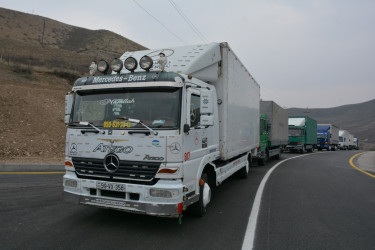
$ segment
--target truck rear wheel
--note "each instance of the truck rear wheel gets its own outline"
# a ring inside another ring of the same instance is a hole
[[[202,173],[201,179],[200,182],[203,181],[202,185],[199,185],[200,190],[199,199],[198,201],[190,206],[189,209],[192,215],[200,217],[203,217],[206,213],[206,209],[207,205],[210,201],[211,197],[211,190],[209,185],[208,184],[208,178],[206,173]]]
[[[238,176],[243,179],[246,179],[248,176],[250,165],[249,161],[246,166],[242,167],[238,172]]]

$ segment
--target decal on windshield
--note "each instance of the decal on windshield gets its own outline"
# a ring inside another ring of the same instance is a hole
[[[104,128],[131,128],[131,124],[133,124],[129,121],[127,122],[125,121],[105,121],[103,124]]]
[[[130,99],[126,98],[127,99],[106,99],[100,100],[99,104],[100,103],[102,105],[106,105],[111,104],[109,105],[125,104],[130,104],[135,103],[135,102],[134,98]]]

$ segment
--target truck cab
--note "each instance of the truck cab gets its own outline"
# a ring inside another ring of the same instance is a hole
[[[309,152],[313,152],[314,149],[317,143],[317,121],[307,116],[301,117],[297,116],[295,117],[289,117],[288,122],[288,127],[289,131],[288,134],[289,138],[288,142],[287,149],[291,151],[298,151],[302,153]]]

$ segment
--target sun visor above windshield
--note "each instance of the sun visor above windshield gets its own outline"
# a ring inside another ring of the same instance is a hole
[[[305,126],[305,118],[289,118],[288,121],[288,125],[291,126]]]

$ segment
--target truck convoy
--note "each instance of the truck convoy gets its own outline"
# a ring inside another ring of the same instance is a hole
[[[344,130],[339,130],[339,146],[338,148],[342,150],[346,150],[350,149],[350,142],[349,144],[350,139],[350,135],[348,131]]]
[[[313,152],[314,148],[317,143],[317,121],[307,116],[292,116],[294,117],[289,117],[288,121],[288,125],[289,129],[288,136],[289,136],[287,148],[290,151],[298,151],[302,153],[309,152]]]
[[[80,78],[75,82],[71,92],[66,95],[65,120],[67,126],[65,170],[63,182],[66,199],[87,205],[158,216],[181,217],[183,210],[187,210],[196,215],[203,216],[217,185],[221,183],[236,172],[246,179],[249,171],[249,163],[256,154],[259,143],[259,117],[260,89],[258,84],[226,43],[212,43],[208,44],[131,52],[126,52],[118,59],[114,59],[110,65],[104,60],[92,65],[92,73],[96,70],[104,74]],[[111,68],[113,74],[106,74]]]
[[[260,113],[261,111],[260,120],[260,144],[257,156],[259,165],[264,165],[267,160],[272,157],[279,159],[283,149],[288,143],[288,112],[273,101],[260,101]]]
[[[332,124],[318,124],[317,127],[317,143],[316,148],[321,151],[321,150],[325,149],[328,151],[334,151],[338,148],[339,144],[339,128],[336,126]]]

